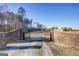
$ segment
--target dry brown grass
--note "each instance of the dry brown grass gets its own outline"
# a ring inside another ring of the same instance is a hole
[[[51,42],[46,44],[51,48],[52,52],[55,56],[79,56],[79,49],[76,49],[72,47],[73,48],[69,47],[66,47],[54,44],[55,43]]]

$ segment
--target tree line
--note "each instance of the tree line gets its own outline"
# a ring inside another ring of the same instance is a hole
[[[37,30],[42,29],[46,29],[47,27],[45,25],[41,24],[38,22],[33,22],[33,19],[30,19],[26,17],[27,13],[26,15],[26,10],[22,7],[20,7],[18,8],[16,13],[13,12],[9,10],[8,6],[6,5],[8,4],[3,4],[5,5],[0,5],[0,17],[1,21],[0,22],[1,24],[5,23],[3,19],[6,18],[8,18],[7,22],[8,21],[7,25],[9,22],[9,24],[12,23],[12,20],[9,19],[14,19],[13,22],[15,19],[15,23],[17,20],[20,21],[22,23],[23,31],[30,30],[32,30],[39,29]],[[33,26],[35,23],[36,27]],[[17,22],[16,24],[18,24]],[[6,15],[6,16],[5,17],[5,15]]]

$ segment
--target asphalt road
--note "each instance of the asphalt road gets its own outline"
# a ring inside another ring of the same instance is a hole
[[[44,41],[32,41],[33,42],[20,43],[7,44],[8,47],[4,49],[0,50],[0,55],[2,52],[3,56],[4,54],[8,54],[8,56],[53,56],[53,53],[52,53],[50,48],[48,47]],[[32,39],[35,40],[35,39],[38,40],[42,40],[44,38],[31,38],[31,41]]]
[[[53,56],[53,53],[52,53],[50,48],[49,48],[45,42],[48,42],[49,40],[45,38],[40,36],[41,34],[42,36],[42,33],[38,34],[40,33],[37,33],[37,36],[33,38],[24,38],[26,39],[22,40],[22,43],[15,43],[7,44],[7,48],[1,49],[0,50],[0,54],[4,55],[13,56]]]

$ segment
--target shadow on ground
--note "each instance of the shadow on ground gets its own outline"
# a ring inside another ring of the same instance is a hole
[[[11,50],[22,49],[40,49],[42,47],[40,46],[18,46],[16,47],[12,47],[0,48],[0,50]]]
[[[48,38],[40,37],[36,37],[34,38],[26,38],[23,40],[21,41],[28,42],[49,42],[49,39]]]
[[[8,56],[8,54],[6,53],[0,53],[0,56]]]
[[[16,46],[18,47],[14,46],[13,47],[9,46],[5,48],[0,48],[0,50],[10,50],[23,49],[39,49],[43,46],[37,45],[29,46],[31,45],[27,46]],[[22,42],[30,42],[28,43],[35,42],[49,42],[49,40],[45,38],[41,37],[38,37],[34,38],[26,38],[23,40],[19,40]]]

